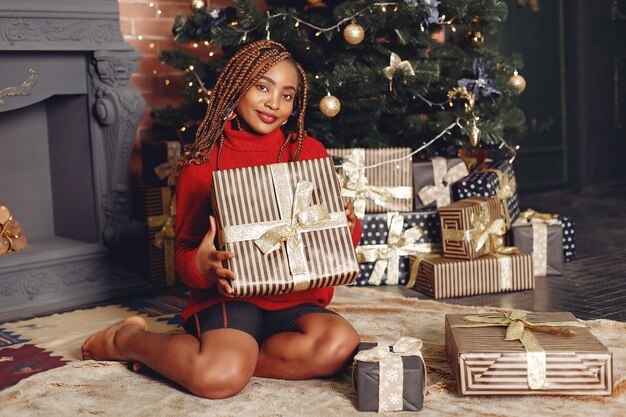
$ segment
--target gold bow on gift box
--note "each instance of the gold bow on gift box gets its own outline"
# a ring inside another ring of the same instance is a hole
[[[163,180],[171,174],[172,169],[180,155],[181,151],[181,146],[180,142],[170,141],[166,141],[167,149],[167,161],[160,164],[154,168],[154,171],[159,180]]]
[[[369,181],[365,174],[365,149],[361,148],[352,149],[351,155],[344,158],[342,165],[343,171],[343,175],[340,179],[341,187],[341,196],[353,199],[354,212],[359,219],[363,219],[365,212],[366,199],[370,199],[380,206],[385,207],[391,198],[406,199],[412,199],[413,189],[409,186],[377,186],[369,185]]]
[[[434,157],[431,159],[433,168],[434,185],[425,185],[418,193],[420,200],[424,206],[428,205],[435,201],[437,202],[437,207],[441,207],[449,205],[451,201],[450,196],[450,186],[457,181],[469,174],[466,166],[464,162],[460,162],[448,170],[447,167],[446,159],[442,157]]]
[[[166,274],[166,285],[172,287],[175,282],[174,247],[176,207],[175,198],[173,198],[170,187],[161,187],[162,205],[162,210],[163,214],[154,216],[149,216],[147,222],[149,228],[162,227],[155,236],[153,244],[160,249],[164,249],[164,255]]]
[[[400,256],[405,256],[432,253],[440,250],[440,245],[431,243],[416,243],[425,234],[418,225],[408,229],[403,233],[404,218],[401,214],[397,213],[387,213],[388,235],[387,240],[387,244],[367,245],[363,246],[359,245],[356,249],[358,263],[369,262],[376,262],[369,279],[368,283],[374,285],[380,285],[386,269],[387,272],[387,285],[398,285],[399,277]]]
[[[527,358],[527,375],[528,385],[531,390],[544,388],[546,381],[546,374],[547,364],[545,351],[530,329],[545,328],[550,329],[553,333],[564,334],[576,334],[573,330],[559,328],[566,327],[585,327],[582,323],[575,321],[551,322],[542,322],[534,323],[530,322],[526,319],[527,313],[519,310],[514,310],[501,316],[466,316],[462,319],[471,323],[451,325],[453,327],[466,328],[500,326],[507,327],[505,341],[520,341],[526,350]]]
[[[311,182],[302,180],[297,182],[295,192],[292,191],[287,164],[270,164],[273,183],[280,215],[280,220],[251,224],[228,226],[222,229],[218,234],[220,247],[224,247],[226,243],[241,241],[253,240],[261,252],[265,255],[282,248],[282,243],[286,243],[288,263],[294,284],[294,291],[305,290],[310,285],[311,274],[308,268],[304,246],[301,236],[304,232],[349,226],[344,211],[330,213],[324,204],[313,205],[312,195],[314,186]]]
[[[500,200],[505,219],[507,229],[511,228],[511,221],[508,203],[508,200],[514,196],[516,191],[516,180],[515,176],[511,176],[497,169],[487,169],[483,168],[478,172],[491,172],[497,175],[499,184],[499,188],[496,192],[496,197]]]
[[[533,266],[534,272],[536,276],[543,276],[547,275],[547,266],[548,262],[547,251],[547,227],[559,224],[557,214],[540,213],[528,208],[513,222],[512,227],[526,226],[531,225],[532,227],[533,239],[532,246]]]
[[[4,205],[0,204],[0,255],[8,253],[12,251],[21,251],[27,246],[28,242],[25,236],[23,235],[20,223],[14,219],[9,209]]]
[[[424,374],[424,388],[426,385],[426,368],[421,351],[423,343],[420,339],[409,337],[401,337],[392,347],[384,346],[377,346],[367,350],[362,350],[356,354],[354,360],[364,362],[379,362],[378,399],[378,412],[389,411],[398,411],[403,409],[404,368],[402,358],[404,356],[418,356],[422,362]]]

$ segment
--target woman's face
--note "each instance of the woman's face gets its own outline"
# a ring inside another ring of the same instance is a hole
[[[284,124],[292,113],[298,85],[298,74],[293,64],[287,61],[282,60],[269,69],[245,94],[236,108],[237,115],[251,131],[261,135],[268,134]]]

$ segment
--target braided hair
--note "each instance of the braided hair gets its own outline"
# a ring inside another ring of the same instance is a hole
[[[295,107],[297,118],[294,131],[286,132],[285,140],[281,147],[276,162],[280,162],[283,150],[289,142],[297,142],[297,147],[290,160],[294,161],[298,159],[306,133],[304,129],[304,121],[308,91],[306,74],[302,67],[292,58],[290,54],[282,44],[271,40],[260,40],[248,44],[241,48],[227,63],[217,81],[207,108],[206,114],[198,129],[193,143],[185,147],[185,151],[174,166],[170,179],[170,183],[174,183],[181,169],[192,163],[200,164],[206,162],[217,144],[217,161],[219,170],[219,158],[224,140],[224,135],[223,131],[229,116],[246,93],[269,69],[281,60],[286,60],[292,63],[297,70],[300,87],[296,99]]]

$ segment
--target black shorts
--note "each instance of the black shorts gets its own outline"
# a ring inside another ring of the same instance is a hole
[[[217,304],[194,314],[183,323],[183,328],[190,334],[199,338],[206,331],[225,328],[237,329],[246,332],[255,338],[260,348],[264,340],[277,333],[294,331],[297,320],[303,315],[311,313],[322,313],[337,314],[316,304],[306,303],[282,310],[268,311],[249,303],[240,301],[229,301]]]

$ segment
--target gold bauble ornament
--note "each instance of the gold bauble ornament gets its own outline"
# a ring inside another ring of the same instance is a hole
[[[202,0],[191,0],[190,5],[193,10],[195,10],[206,9],[207,5],[206,1]]]
[[[341,104],[338,98],[329,94],[322,99],[319,104],[320,111],[327,117],[331,118],[335,116],[339,113],[341,108]]]
[[[507,80],[507,84],[508,84],[513,87],[517,90],[518,94],[520,94],[525,90],[526,86],[526,81],[524,77],[520,75],[519,75],[517,71],[514,71],[514,74]]]
[[[346,26],[343,32],[343,36],[346,42],[352,45],[356,45],[363,41],[365,33],[363,27],[358,24],[353,22]]]
[[[470,31],[466,33],[466,38],[471,46],[475,48],[483,44],[484,40],[484,38],[482,34],[478,31]]]
[[[480,143],[481,137],[481,132],[476,123],[476,120],[474,119],[469,131],[469,135],[468,135],[470,143],[473,147],[477,147]]]

